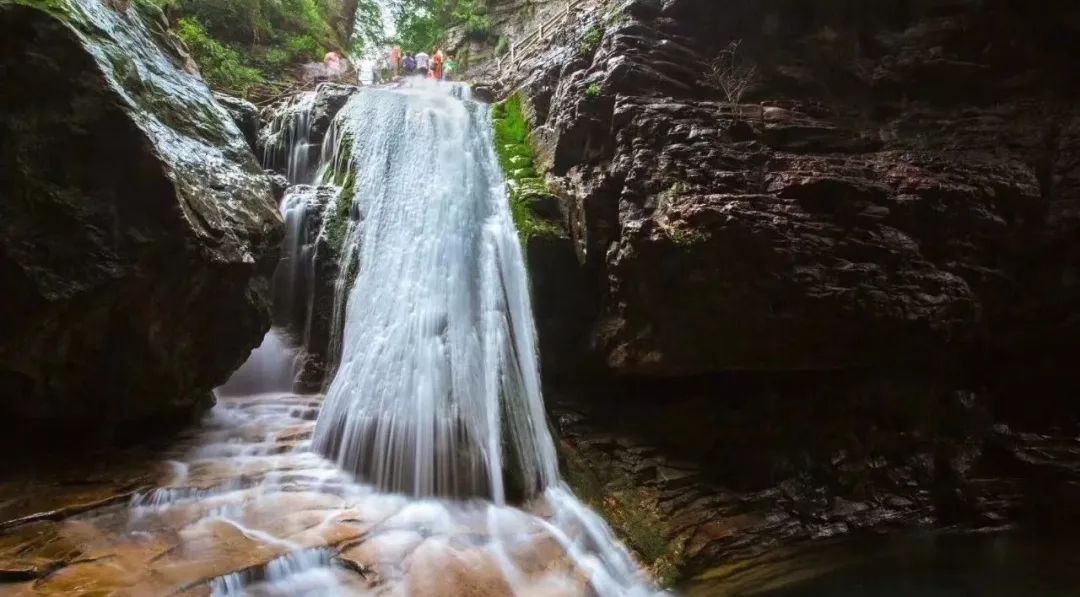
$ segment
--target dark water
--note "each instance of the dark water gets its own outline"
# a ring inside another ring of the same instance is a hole
[[[817,545],[778,556],[774,555],[743,565],[712,571],[686,590],[689,595],[749,595],[775,597],[1048,597],[1080,596],[1080,540],[1071,537],[1053,538],[1018,532],[1002,533],[948,534],[935,533]]]

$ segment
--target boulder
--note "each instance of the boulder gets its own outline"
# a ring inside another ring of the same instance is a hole
[[[44,422],[53,441],[68,437],[56,427],[65,424],[82,435],[132,429],[148,432],[154,422],[174,423],[212,402],[211,389],[225,380],[258,343],[270,324],[270,280],[283,230],[269,183],[233,120],[194,71],[160,12],[145,3],[101,3],[96,0],[60,0],[48,3],[0,3],[3,84],[0,99],[0,255],[0,411],[23,420]]]
[[[243,134],[250,148],[254,150],[257,144],[259,124],[258,117],[258,108],[250,102],[243,99],[227,95],[223,93],[215,92],[214,97],[221,106],[226,109]]]

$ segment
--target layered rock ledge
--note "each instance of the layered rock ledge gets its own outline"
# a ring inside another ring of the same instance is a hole
[[[992,524],[1066,514],[1076,487],[1077,374],[1080,246],[1080,114],[1076,109],[1077,10],[1059,5],[965,2],[808,3],[789,0],[716,4],[706,0],[636,0],[595,14],[555,40],[552,49],[499,75],[502,95],[523,98],[537,170],[558,199],[563,227],[578,263],[530,261],[533,278],[561,281],[558,290],[533,289],[546,358],[564,359],[544,370],[577,370],[576,376],[549,378],[549,396],[563,398],[575,416],[560,419],[568,457],[600,477],[598,496],[639,487],[626,501],[657,504],[654,529],[622,536],[672,578],[791,540],[918,525]],[[1018,464],[1034,445],[1073,447],[1048,450],[1058,464],[1039,471]],[[712,74],[715,65],[751,76],[742,94],[729,94]],[[574,291],[593,297],[587,315],[556,306]],[[576,337],[543,332],[569,327]],[[681,462],[666,473],[654,463]]]

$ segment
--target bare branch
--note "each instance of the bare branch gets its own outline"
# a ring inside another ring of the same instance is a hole
[[[741,39],[729,43],[716,57],[708,74],[708,79],[711,84],[721,91],[727,103],[734,106],[739,104],[743,95],[754,83],[757,77],[757,68],[744,62],[738,52],[741,45]]]

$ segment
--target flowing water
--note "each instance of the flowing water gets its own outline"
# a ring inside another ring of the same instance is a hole
[[[340,118],[348,127],[361,223],[357,237],[359,270],[347,304],[344,351],[315,432],[315,448],[380,489],[419,496],[478,496],[505,503],[504,487],[511,479],[520,493],[531,497],[558,482],[556,451],[547,427],[539,385],[535,340],[525,270],[492,143],[486,106],[433,90],[433,85],[399,91],[379,90],[360,94],[346,106]]]
[[[324,147],[322,164],[304,164],[301,156],[283,162],[296,181],[349,180],[350,189],[316,201],[312,190],[298,186],[282,204],[287,224],[285,251],[277,277],[276,306],[294,311],[305,302],[312,235],[307,216],[320,211],[320,235],[330,234],[343,201],[353,200],[343,232],[340,312],[344,315],[340,364],[325,396],[296,394],[294,387],[301,341],[293,317],[275,316],[290,325],[273,329],[247,362],[218,392],[218,402],[203,425],[163,452],[114,464],[133,479],[108,483],[102,500],[96,484],[112,477],[112,462],[96,462],[103,472],[74,471],[84,485],[48,485],[50,500],[63,486],[79,515],[36,514],[0,540],[0,567],[35,580],[14,586],[14,594],[193,594],[274,596],[315,595],[647,595],[656,592],[600,518],[579,503],[560,480],[554,443],[545,420],[525,267],[493,148],[487,106],[469,100],[466,87],[419,82],[398,90],[376,89],[356,93],[338,115]],[[6,487],[33,503],[37,482]],[[304,129],[288,132],[296,143],[308,143]],[[286,145],[284,156],[301,155]]]
[[[339,211],[337,201],[355,202],[344,231],[338,287],[348,291],[335,301],[335,319],[344,312],[340,362],[314,429],[313,449],[342,467],[333,486],[346,487],[354,500],[392,500],[408,513],[409,530],[471,528],[480,547],[474,556],[515,592],[596,593],[607,596],[651,593],[633,562],[599,518],[575,500],[559,479],[556,453],[543,408],[526,270],[493,147],[488,106],[469,100],[467,87],[416,82],[404,88],[367,90],[354,96],[337,116],[327,136],[319,169],[305,162],[307,138],[308,117],[295,111],[283,128],[289,138],[283,149],[290,180],[303,183],[314,169],[318,179],[347,181],[350,189],[325,206],[327,214]],[[213,586],[220,593],[252,585],[272,592],[299,576],[331,581],[334,575],[312,575],[311,570],[333,568],[333,559],[323,551],[279,562],[259,573],[221,579]],[[296,263],[307,261],[303,216],[307,203],[297,200],[282,205],[287,221],[286,254],[277,281],[293,288],[285,304],[291,307],[298,299]],[[280,363],[287,368],[291,349],[272,343],[263,346],[224,389],[229,392],[251,376],[249,367],[268,368],[264,349],[278,350]],[[456,551],[452,539],[435,541],[425,554],[437,561]],[[546,549],[555,573],[536,575],[538,552]],[[507,505],[507,486],[527,505],[521,510]],[[332,224],[330,215],[323,216],[324,233]],[[342,481],[349,473],[364,485]],[[312,99],[304,96],[297,105],[310,107]]]

